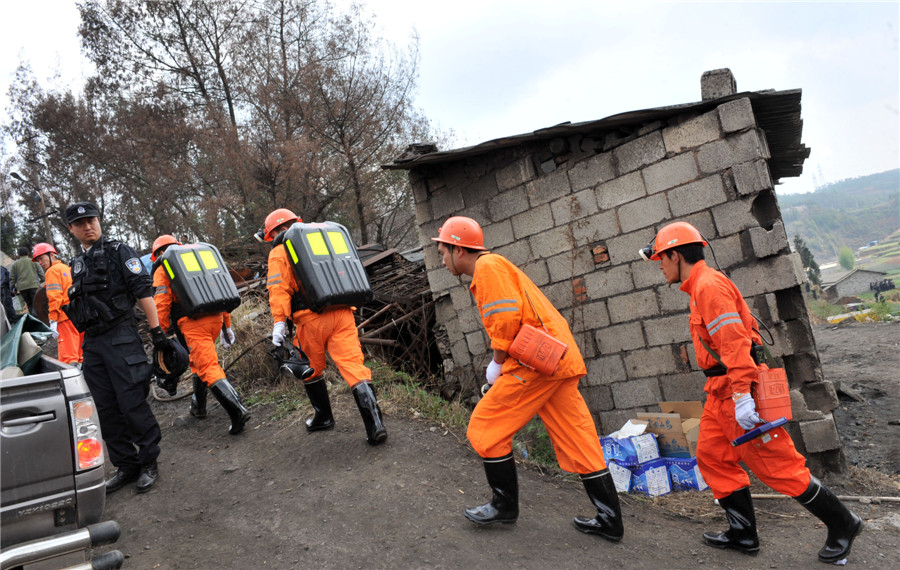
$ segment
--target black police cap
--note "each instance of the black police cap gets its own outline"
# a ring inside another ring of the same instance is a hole
[[[87,202],[79,202],[68,205],[65,212],[67,225],[71,224],[76,220],[88,217],[100,217],[99,211],[94,204]]]

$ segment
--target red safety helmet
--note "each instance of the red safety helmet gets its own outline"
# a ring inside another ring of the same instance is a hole
[[[163,248],[174,244],[178,245],[182,245],[175,237],[169,234],[163,234],[156,239],[153,244],[151,250],[151,261],[154,262],[157,260],[157,253],[162,253],[158,251]]]
[[[32,256],[32,260],[36,261],[38,257],[42,255],[47,253],[51,253],[55,255],[59,255],[57,251],[51,244],[41,242],[35,245],[33,249]]]
[[[692,225],[686,222],[674,222],[663,227],[657,234],[653,242],[644,247],[640,252],[641,256],[647,260],[659,260],[661,252],[680,246],[693,243],[700,243],[706,247],[707,242],[696,228]]]
[[[446,220],[439,231],[439,236],[431,238],[434,241],[455,245],[478,250],[485,250],[483,236],[483,232],[479,224],[471,218],[459,216],[455,216]]]
[[[264,226],[265,232],[264,237],[264,241],[270,242],[274,240],[276,233],[276,229],[287,222],[302,222],[302,219],[290,210],[285,208],[281,208],[273,211],[266,217]]]

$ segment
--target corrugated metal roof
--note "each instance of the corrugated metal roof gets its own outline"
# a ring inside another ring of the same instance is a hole
[[[749,98],[759,127],[765,132],[771,156],[769,163],[772,176],[776,179],[801,175],[803,161],[809,156],[810,150],[801,143],[802,128],[801,109],[801,89],[781,91],[744,92],[712,100],[622,113],[598,120],[576,123],[567,122],[531,132],[487,141],[473,146],[438,152],[429,144],[410,145],[409,150],[389,164],[381,165],[385,169],[400,169],[411,170],[421,166],[447,163],[470,157],[494,152],[526,143],[599,131],[607,131],[624,126],[636,126],[689,113],[703,113],[731,100]]]

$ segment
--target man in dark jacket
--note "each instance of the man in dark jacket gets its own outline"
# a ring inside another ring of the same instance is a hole
[[[38,264],[33,262],[31,257],[29,248],[22,246],[17,249],[17,254],[18,258],[12,265],[10,269],[10,284],[12,291],[21,294],[26,304],[28,312],[32,313],[34,297],[37,291],[40,287],[44,279],[44,271]]]

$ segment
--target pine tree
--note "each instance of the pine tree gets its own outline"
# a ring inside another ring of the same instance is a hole
[[[814,285],[821,286],[821,273],[820,269],[807,245],[800,235],[796,234],[793,241],[795,249],[800,256],[804,268],[805,268],[809,281]]]

